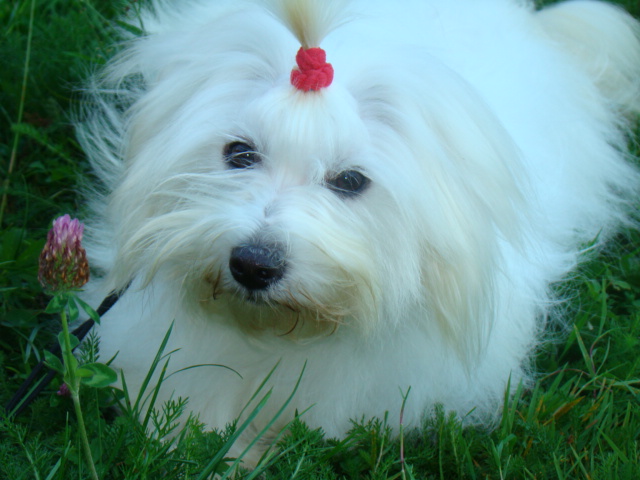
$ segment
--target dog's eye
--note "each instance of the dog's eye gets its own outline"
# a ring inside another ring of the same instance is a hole
[[[369,185],[370,181],[364,174],[356,170],[346,170],[339,173],[335,176],[327,180],[327,184],[332,190],[341,195],[350,196],[360,193]]]
[[[243,142],[233,142],[225,146],[224,155],[225,161],[230,168],[237,169],[241,169],[250,167],[257,163],[259,163],[261,159],[259,154],[255,151],[253,147]]]

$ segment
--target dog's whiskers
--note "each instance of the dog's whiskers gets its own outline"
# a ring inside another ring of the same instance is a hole
[[[300,315],[296,315],[295,320],[292,327],[286,332],[282,334],[278,335],[281,337],[284,337],[289,335],[295,330],[299,323],[300,319]]]

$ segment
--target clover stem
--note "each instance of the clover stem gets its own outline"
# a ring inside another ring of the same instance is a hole
[[[63,354],[64,358],[65,380],[70,391],[77,419],[81,441],[87,463],[88,463],[92,478],[95,480],[99,480],[92,456],[88,437],[85,426],[79,398],[80,381],[75,372],[77,362],[73,356],[67,317],[66,311],[64,308],[61,313],[61,320],[63,329],[64,349]]]

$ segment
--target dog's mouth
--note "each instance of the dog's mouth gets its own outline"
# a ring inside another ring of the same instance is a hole
[[[211,307],[216,309],[215,305],[219,304],[229,309],[239,326],[248,332],[271,332],[276,335],[300,340],[321,337],[334,333],[344,321],[345,314],[337,308],[328,307],[320,304],[308,295],[301,291],[292,292],[286,286],[286,279],[271,284],[265,288],[255,289],[248,288],[237,281],[228,271],[221,270],[204,276],[210,297],[205,303],[212,302]]]
[[[253,291],[246,291],[239,289],[232,294],[236,299],[249,305],[261,308],[278,309],[284,307],[294,311],[295,309],[275,296],[266,291],[257,292]]]

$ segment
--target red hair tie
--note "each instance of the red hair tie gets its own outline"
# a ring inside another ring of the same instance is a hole
[[[316,91],[329,86],[332,83],[334,71],[332,65],[326,62],[326,54],[324,50],[318,47],[306,49],[302,46],[297,53],[296,58],[297,67],[292,70],[290,79],[293,86],[302,91]]]

